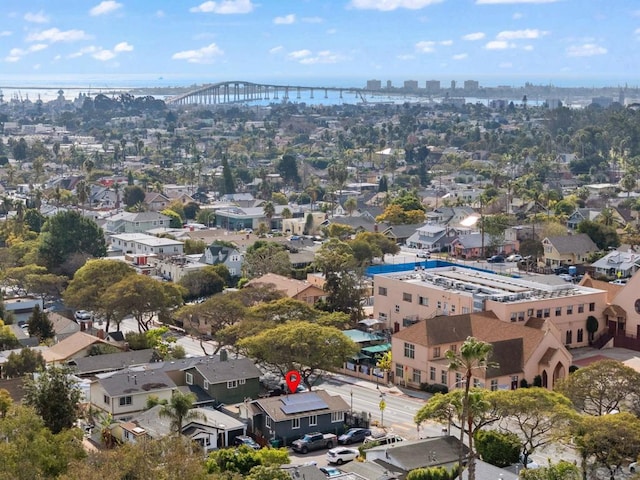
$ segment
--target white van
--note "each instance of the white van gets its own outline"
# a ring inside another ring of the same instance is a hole
[[[375,443],[378,445],[386,445],[393,444],[406,440],[400,436],[395,434],[389,433],[390,434],[376,435],[372,435],[365,437],[363,442],[363,446],[371,443]]]

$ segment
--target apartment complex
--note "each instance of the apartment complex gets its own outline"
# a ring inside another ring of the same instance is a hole
[[[392,332],[398,332],[422,320],[438,316],[449,316],[482,312],[492,312],[501,322],[524,325],[529,319],[534,318],[550,321],[557,329],[563,344],[568,348],[587,346],[590,340],[586,327],[588,317],[592,316],[599,320],[599,329],[595,336],[605,330],[604,312],[607,307],[607,291],[566,282],[550,285],[520,278],[513,278],[484,271],[456,266],[436,267],[405,272],[374,275],[374,316],[384,322],[386,328]]]

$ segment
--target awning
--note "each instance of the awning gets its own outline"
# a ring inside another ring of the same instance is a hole
[[[366,359],[370,359],[371,357],[367,355],[360,352],[357,353],[357,354],[351,357],[351,359],[356,360],[356,361]]]
[[[364,325],[368,327],[375,325],[384,323],[386,323],[378,319],[368,318],[360,321],[357,323]]]
[[[386,344],[375,345],[362,348],[362,351],[369,353],[379,353],[386,352],[390,350],[391,350],[391,344],[389,343],[384,343]]]

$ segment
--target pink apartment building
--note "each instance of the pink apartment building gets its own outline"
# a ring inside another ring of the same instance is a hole
[[[451,371],[445,355],[447,350],[457,351],[469,336],[493,344],[493,350],[490,360],[496,363],[495,367],[473,372],[472,386],[494,390],[519,388],[523,379],[531,386],[538,375],[541,386],[552,389],[556,381],[568,375],[572,357],[562,343],[559,332],[550,319],[532,318],[523,323],[506,323],[498,318],[491,311],[429,318],[412,325],[393,335],[392,344],[394,383],[415,387],[425,383],[446,385],[451,390],[463,386],[463,372]]]
[[[601,289],[565,282],[553,285],[454,266],[376,275],[374,279],[374,317],[384,322],[388,330],[396,333],[422,320],[438,316],[449,316],[482,312],[493,312],[498,320],[510,324],[523,325],[531,318],[547,320],[557,329],[561,343],[568,348],[583,347],[589,344],[589,336],[586,328],[587,318],[592,315],[598,320],[599,328],[596,337],[607,329],[604,312],[607,307],[607,292]],[[637,319],[636,324],[640,324],[640,314]]]

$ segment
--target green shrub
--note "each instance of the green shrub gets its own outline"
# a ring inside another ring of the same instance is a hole
[[[504,433],[493,430],[480,430],[475,434],[476,448],[482,460],[486,462],[501,468],[518,462],[520,452],[522,447],[522,443],[516,434],[510,433]]]

